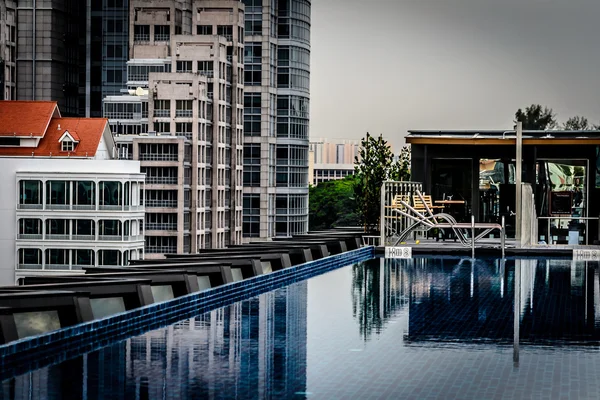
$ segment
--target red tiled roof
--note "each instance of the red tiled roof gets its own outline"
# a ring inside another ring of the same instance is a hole
[[[0,147],[0,156],[29,156],[27,157],[36,156],[45,157],[49,156],[64,157],[70,156],[75,157],[94,157],[108,121],[106,118],[53,118],[45,134],[39,143],[37,147]],[[59,140],[66,130],[79,142],[75,147],[74,151],[70,152],[63,152]]]
[[[53,101],[0,101],[0,137],[13,136],[31,136],[38,137],[43,136],[55,111],[60,118],[60,113],[58,110],[57,103]]]

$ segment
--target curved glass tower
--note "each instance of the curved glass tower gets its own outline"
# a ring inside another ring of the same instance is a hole
[[[311,0],[245,0],[245,47],[244,56],[245,78],[244,125],[244,221],[243,235],[247,238],[268,238],[274,236],[287,236],[306,232],[308,228],[308,171],[310,72],[310,20]]]

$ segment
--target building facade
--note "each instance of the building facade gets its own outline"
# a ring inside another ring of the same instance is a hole
[[[359,156],[359,151],[360,145],[358,141],[349,140],[337,141],[330,141],[326,139],[319,139],[310,142],[309,149],[309,181],[313,186],[323,182],[337,179],[341,179],[354,174],[354,166],[355,158]]]
[[[143,203],[144,179],[139,162],[118,160],[112,135],[106,119],[62,118],[55,102],[7,102],[0,102],[0,168],[3,172],[0,176],[1,198],[0,219],[6,225],[0,234],[0,252],[5,258],[0,269],[0,284],[13,285],[20,277],[43,274],[54,274],[81,270],[85,267],[104,265],[127,265],[130,259],[142,259],[144,254],[143,221],[145,213]]]
[[[248,240],[304,233],[308,230],[308,157],[310,82],[310,22],[311,2],[307,0],[244,0],[245,5],[244,82],[245,86],[244,99],[244,236]]]
[[[87,26],[86,3],[80,0],[49,0],[45,1],[26,0],[17,2],[17,44],[16,48],[17,56],[16,66],[18,71],[17,78],[17,100],[40,100],[57,101],[64,116],[84,116],[85,102],[80,104],[79,91],[81,79],[85,79]]]
[[[17,55],[16,50],[16,2],[13,0],[0,0],[0,100],[11,100],[16,98],[16,59]]]
[[[146,257],[160,257],[164,253],[190,253],[202,248],[216,248],[241,243],[242,237],[243,72],[243,3],[236,1],[198,1],[194,2],[158,1],[133,1],[130,8],[129,51],[127,86],[131,94],[104,98],[104,113],[113,127],[120,156],[141,161],[142,169],[147,175]]]

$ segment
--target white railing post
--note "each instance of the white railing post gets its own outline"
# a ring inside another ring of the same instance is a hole
[[[471,242],[472,258],[476,257],[475,256],[475,220],[474,215],[471,215]]]

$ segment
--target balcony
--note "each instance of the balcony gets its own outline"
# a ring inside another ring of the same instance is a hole
[[[154,184],[173,185],[177,185],[177,181],[178,181],[177,177],[165,177],[147,176],[146,179],[146,184]]]
[[[144,43],[148,43],[150,40],[150,35],[148,34],[141,34],[137,33],[139,34],[134,34],[134,42],[137,43],[143,44]]]
[[[71,240],[78,241],[94,241],[95,239],[95,235],[72,235],[71,238]]]
[[[41,234],[18,234],[17,239],[24,240],[41,240],[43,239],[43,235]]]
[[[160,254],[171,253],[175,253],[178,251],[177,250],[176,246],[146,246],[144,250],[146,254]]]
[[[30,270],[40,270],[42,269],[42,265],[41,263],[39,264],[18,264],[17,268],[19,269]]]
[[[155,109],[154,112],[154,117],[170,117],[170,110],[166,109]]]
[[[18,204],[18,209],[28,210],[29,209],[39,209],[37,210],[43,209],[43,205],[41,204]]]
[[[52,240],[65,241],[70,240],[70,235],[68,234],[46,234],[45,237],[46,240]]]
[[[201,75],[205,76],[209,78],[213,78],[214,76],[214,71],[212,70],[200,70],[199,69],[198,74]]]
[[[170,35],[168,34],[155,34],[154,37],[154,41],[157,42],[166,42],[170,41]]]
[[[123,239],[121,235],[99,235],[98,238],[99,241],[123,241]]]
[[[193,133],[191,132],[177,132],[176,135],[182,137],[183,137],[188,140],[193,140]]]
[[[177,208],[177,200],[147,200],[146,203],[146,207],[149,208]]]
[[[171,231],[176,231],[177,229],[177,223],[149,223],[145,224],[144,229],[148,231],[148,230]]]
[[[89,210],[95,210],[96,208],[96,206],[92,204],[88,205],[72,205],[72,210],[82,211]]]
[[[140,154],[139,159],[142,161],[178,161],[178,155],[176,154],[162,154],[147,153],[143,154]]]
[[[191,118],[193,115],[193,111],[191,110],[176,110],[176,114],[175,115],[176,117]]]
[[[71,208],[70,204],[46,204],[46,209],[49,210],[68,210]]]
[[[120,211],[124,208],[123,207],[122,205],[101,205],[97,208],[100,210],[119,211]]]
[[[71,268],[69,264],[46,264],[44,269],[47,270],[70,270]]]

